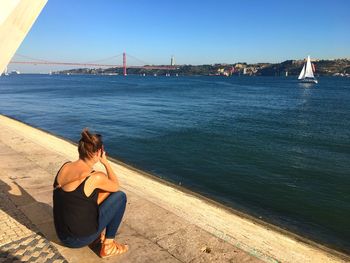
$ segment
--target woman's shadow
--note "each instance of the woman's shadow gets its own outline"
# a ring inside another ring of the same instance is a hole
[[[9,216],[13,219],[33,232],[42,236],[57,244],[61,244],[56,235],[48,235],[48,237],[44,234],[49,233],[55,233],[54,224],[46,224],[51,226],[47,231],[43,231],[36,225],[35,218],[48,217],[47,215],[51,215],[52,219],[52,207],[48,204],[36,201],[30,194],[20,186],[17,182],[13,181],[9,184],[5,182],[0,179],[0,187],[1,197],[0,208]],[[25,213],[32,207],[35,207],[35,211],[29,213]]]
[[[57,237],[54,225],[52,208],[49,204],[37,201],[24,189],[16,182],[12,181],[10,185],[0,179],[0,209],[13,219],[30,230],[32,232],[50,241],[55,246],[64,246]],[[42,217],[48,218],[45,223],[37,223],[35,220]],[[98,255],[99,250],[98,246],[90,248]],[[49,193],[52,198],[52,192]]]

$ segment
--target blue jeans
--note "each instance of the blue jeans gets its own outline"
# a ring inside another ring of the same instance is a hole
[[[85,237],[60,237],[61,242],[68,247],[74,248],[78,248],[83,247],[93,242],[99,236],[102,231],[106,228],[106,238],[114,239],[123,216],[125,211],[127,198],[125,193],[121,191],[117,191],[110,194],[107,199],[102,202],[99,207],[99,223],[97,232],[89,236]]]

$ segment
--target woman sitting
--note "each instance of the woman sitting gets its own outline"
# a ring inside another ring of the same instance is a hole
[[[54,184],[53,199],[53,205],[54,221],[57,234],[62,243],[71,248],[79,248],[90,244],[92,246],[101,243],[100,256],[104,258],[114,255],[123,253],[128,250],[128,246],[118,243],[114,240],[125,210],[127,197],[125,193],[119,190],[120,186],[117,177],[107,159],[103,146],[101,135],[97,134],[92,134],[85,128],[81,134],[81,138],[78,145],[79,159],[75,161],[63,164],[56,176]],[[102,162],[108,174],[102,172],[93,170],[93,166],[98,162]]]

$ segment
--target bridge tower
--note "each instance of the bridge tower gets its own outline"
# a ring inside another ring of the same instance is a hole
[[[124,51],[123,56],[123,75],[126,76],[127,75],[126,64],[126,54]]]

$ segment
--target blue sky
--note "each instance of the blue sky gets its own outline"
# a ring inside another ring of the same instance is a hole
[[[150,64],[169,64],[171,55],[175,56],[177,64],[199,64],[247,62],[279,62],[288,59],[300,59],[309,54],[313,57],[326,59],[350,57],[350,0],[310,1],[295,0],[291,1],[256,0],[244,1],[224,0],[220,1],[192,0],[136,0],[132,1],[122,0],[48,0],[47,4],[19,49],[17,53],[33,57],[51,60],[80,62],[91,61],[120,54],[124,51]],[[48,68],[36,66],[17,66],[26,71],[44,71]],[[120,56],[116,61],[105,61],[121,64],[122,60]],[[135,65],[140,63],[130,58],[128,62]]]

